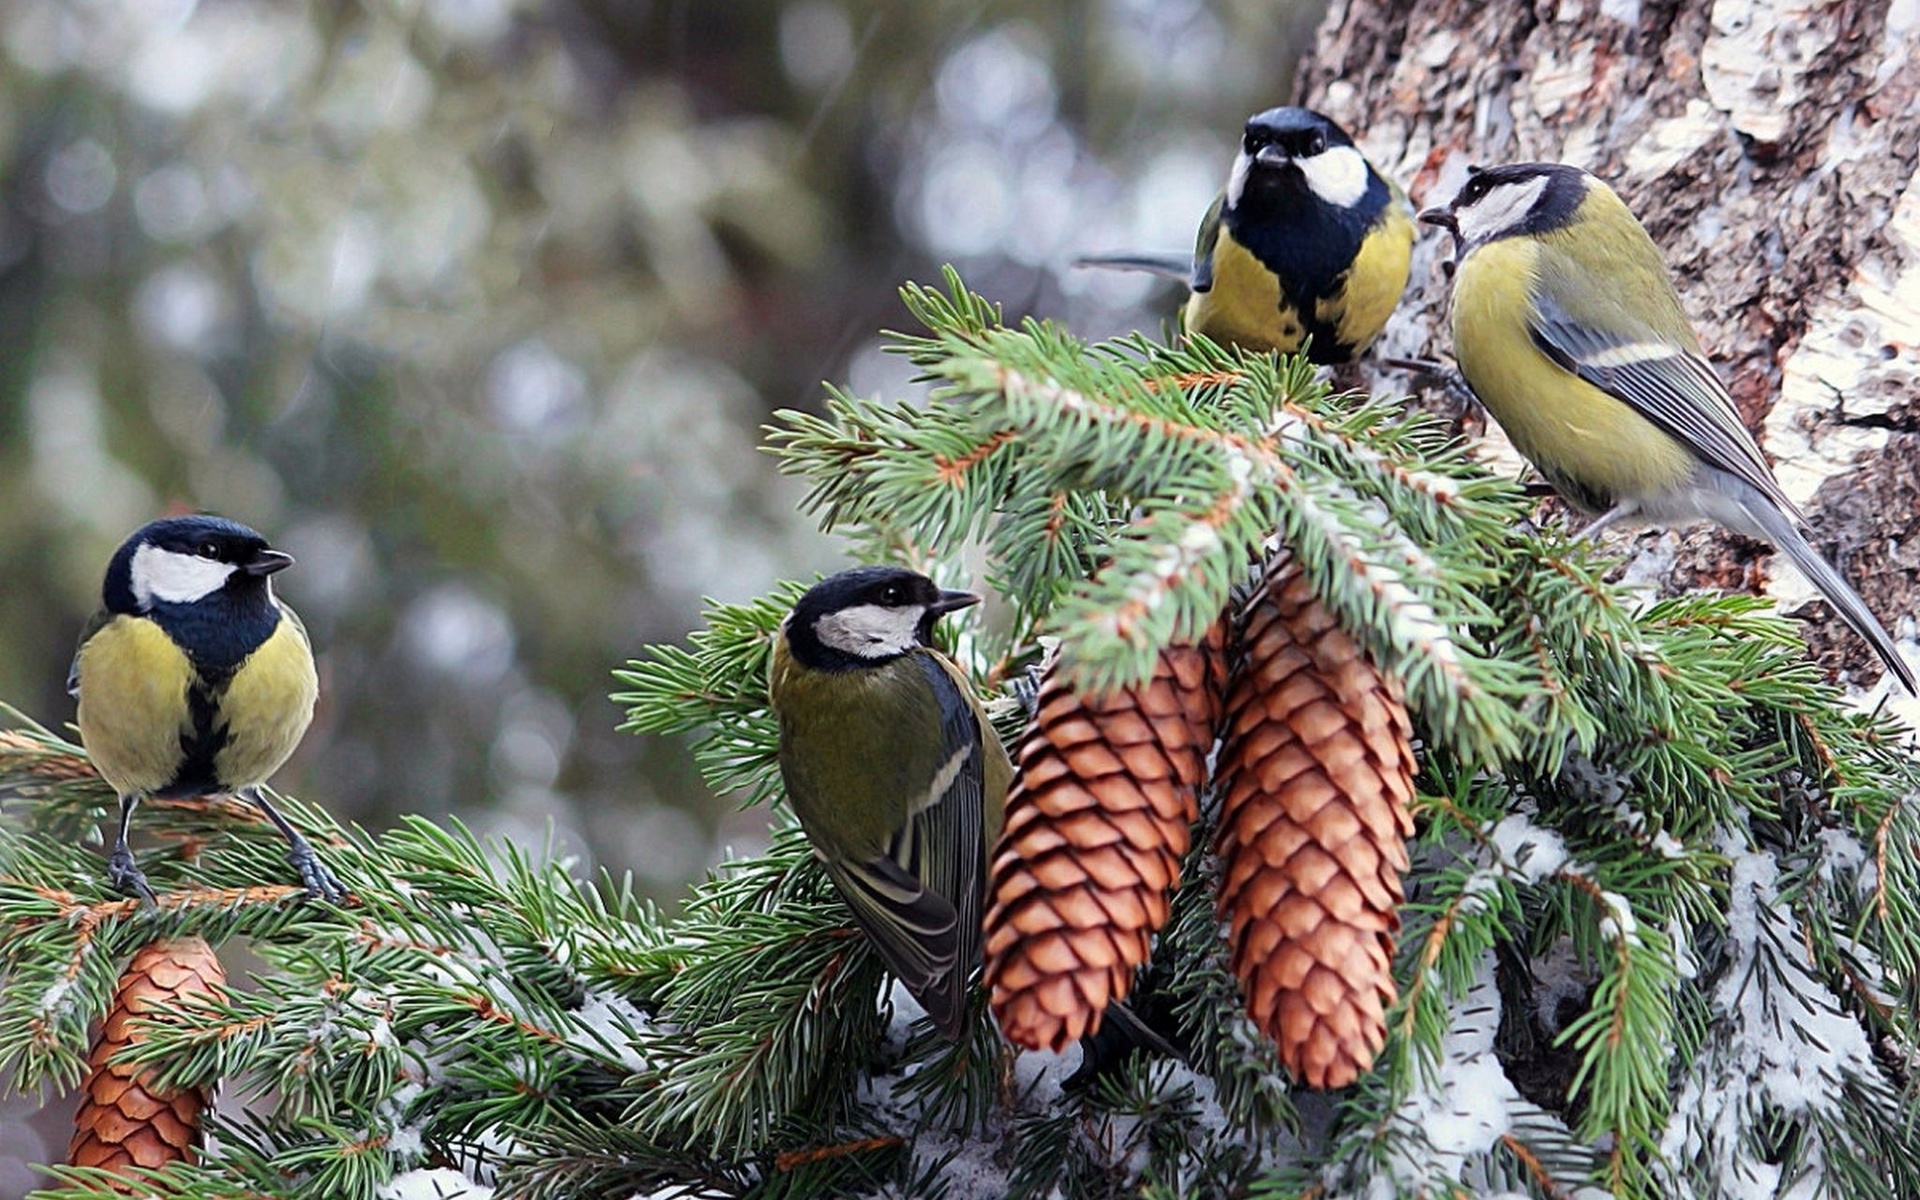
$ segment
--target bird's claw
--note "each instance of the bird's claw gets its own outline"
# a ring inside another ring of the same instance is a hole
[[[150,904],[157,903],[157,896],[138,865],[130,848],[123,844],[115,847],[109,857],[107,865],[107,877],[110,886],[121,894],[138,897]]]
[[[1045,678],[1045,663],[1035,663],[1029,665],[1009,682],[1009,688],[1029,722],[1037,715],[1039,706],[1038,697]]]
[[[302,840],[289,851],[287,860],[297,873],[309,897],[338,905],[344,904],[351,894],[308,844]]]

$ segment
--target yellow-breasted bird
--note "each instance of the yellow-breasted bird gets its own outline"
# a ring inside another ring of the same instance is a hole
[[[130,534],[109,562],[102,586],[103,606],[82,634],[67,684],[77,699],[82,741],[97,770],[121,797],[118,835],[109,858],[108,879],[116,889],[152,900],[155,896],[128,845],[128,829],[135,808],[143,798],[239,794],[255,804],[289,841],[289,861],[310,894],[338,903],[348,894],[307,842],[257,790],[293,752],[311,721],[317,697],[317,677],[306,632],[295,613],[274,597],[270,577],[294,561],[247,526],[213,516],[197,515],[159,519]]]
[[[968,977],[979,959],[987,851],[999,832],[1014,768],[960,668],[931,645],[932,626],[941,616],[979,602],[972,593],[940,589],[926,576],[891,566],[864,566],[837,573],[806,591],[780,628],[773,647],[768,690],[779,728],[778,758],[787,797],[840,895],[890,968],[945,1035],[957,1039],[966,1029]]]
[[[1249,118],[1227,184],[1202,221],[1193,255],[1118,254],[1081,258],[1078,264],[1144,270],[1184,280],[1192,292],[1183,311],[1184,330],[1247,349],[1297,352],[1310,337],[1309,358],[1322,365],[1352,361],[1380,335],[1407,285],[1414,232],[1411,207],[1402,191],[1375,171],[1342,128],[1324,115],[1302,107],[1279,107]]]
[[[1656,245],[1618,195],[1601,180],[1575,167],[1549,163],[1522,163],[1474,170],[1450,204],[1421,213],[1421,220],[1449,229],[1456,246],[1451,323],[1455,355],[1466,382],[1523,456],[1573,505],[1597,516],[1588,535],[1621,518],[1675,523],[1704,518],[1782,549],[1853,630],[1866,640],[1911,693],[1915,676],[1863,600],[1806,540],[1807,520],[1781,489],[1692,330]]]

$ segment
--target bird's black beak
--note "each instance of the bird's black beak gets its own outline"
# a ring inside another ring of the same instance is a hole
[[[1449,207],[1434,207],[1419,212],[1417,218],[1421,222],[1442,228],[1458,235],[1458,221]]]
[[[937,617],[978,604],[982,600],[979,595],[965,591],[942,590],[937,601],[929,606],[929,612]]]
[[[1268,143],[1260,148],[1254,155],[1254,161],[1261,166],[1272,167],[1279,167],[1289,165],[1293,160],[1286,150],[1276,143]]]
[[[281,551],[269,549],[264,549],[257,552],[252,559],[242,565],[241,569],[248,575],[262,577],[276,573],[293,564],[295,560],[291,555]]]

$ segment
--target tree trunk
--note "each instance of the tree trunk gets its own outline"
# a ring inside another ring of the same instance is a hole
[[[1466,165],[1551,159],[1585,167],[1612,183],[1660,244],[1700,336],[1789,494],[1809,512],[1816,546],[1841,568],[1898,638],[1920,587],[1920,277],[1920,10],[1907,0],[1720,0],[1715,3],[1491,0],[1334,0],[1296,85],[1302,98],[1351,130],[1369,156],[1425,206],[1450,198]],[[1390,354],[1445,352],[1445,237],[1423,238],[1408,298],[1383,344]],[[1686,538],[1673,579],[1682,586],[1748,587],[1762,581],[1747,564],[1765,550],[1727,534],[1698,532]],[[1871,651],[1835,620],[1806,627],[1822,664],[1878,674]],[[1789,606],[1815,594],[1789,569],[1769,585]]]

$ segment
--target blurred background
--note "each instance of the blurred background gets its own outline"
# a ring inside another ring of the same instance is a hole
[[[1059,317],[1087,337],[1161,327],[1179,297],[1144,277],[1068,269],[1075,253],[1122,248],[1183,249],[1225,172],[1246,114],[1282,101],[1319,5],[1227,0],[977,0],[900,4],[866,0],[5,0],[0,13],[0,698],[53,726],[72,720],[64,673],[108,556],[130,530],[163,512],[207,508],[253,524],[299,561],[277,584],[306,620],[321,658],[323,710],[280,786],[377,829],[402,812],[461,815],[481,830],[559,847],[670,899],[728,847],[751,852],[766,818],[703,790],[682,745],[619,733],[609,672],[651,642],[682,639],[707,596],[736,601],[844,564],[843,551],[794,511],[801,490],[758,451],[762,423],[779,407],[818,408],[825,379],[865,394],[907,394],[906,364],[880,352],[879,330],[909,326],[895,290],[950,261],[1009,314]]]
[[[865,394],[907,395],[905,364],[879,353],[879,330],[909,326],[895,290],[950,261],[1009,314],[1059,317],[1090,338],[1162,326],[1179,297],[1144,277],[1068,269],[1075,253],[1122,248],[1183,249],[1226,171],[1244,117],[1285,99],[1319,0],[787,0],[4,0],[0,24],[0,699],[55,727],[73,719],[63,677],[110,552],[136,526],[168,511],[208,508],[250,523],[299,559],[277,582],[312,630],[322,669],[322,713],[278,785],[378,830],[405,811],[444,816],[624,873],[667,902],[726,850],[755,851],[767,818],[704,792],[682,744],[619,733],[609,672],[651,642],[683,639],[706,596],[734,602],[844,564],[844,551],[794,511],[801,491],[757,447],[776,408],[818,408],[825,379]],[[63,1134],[8,1122],[0,1157],[0,1195],[21,1195]]]

